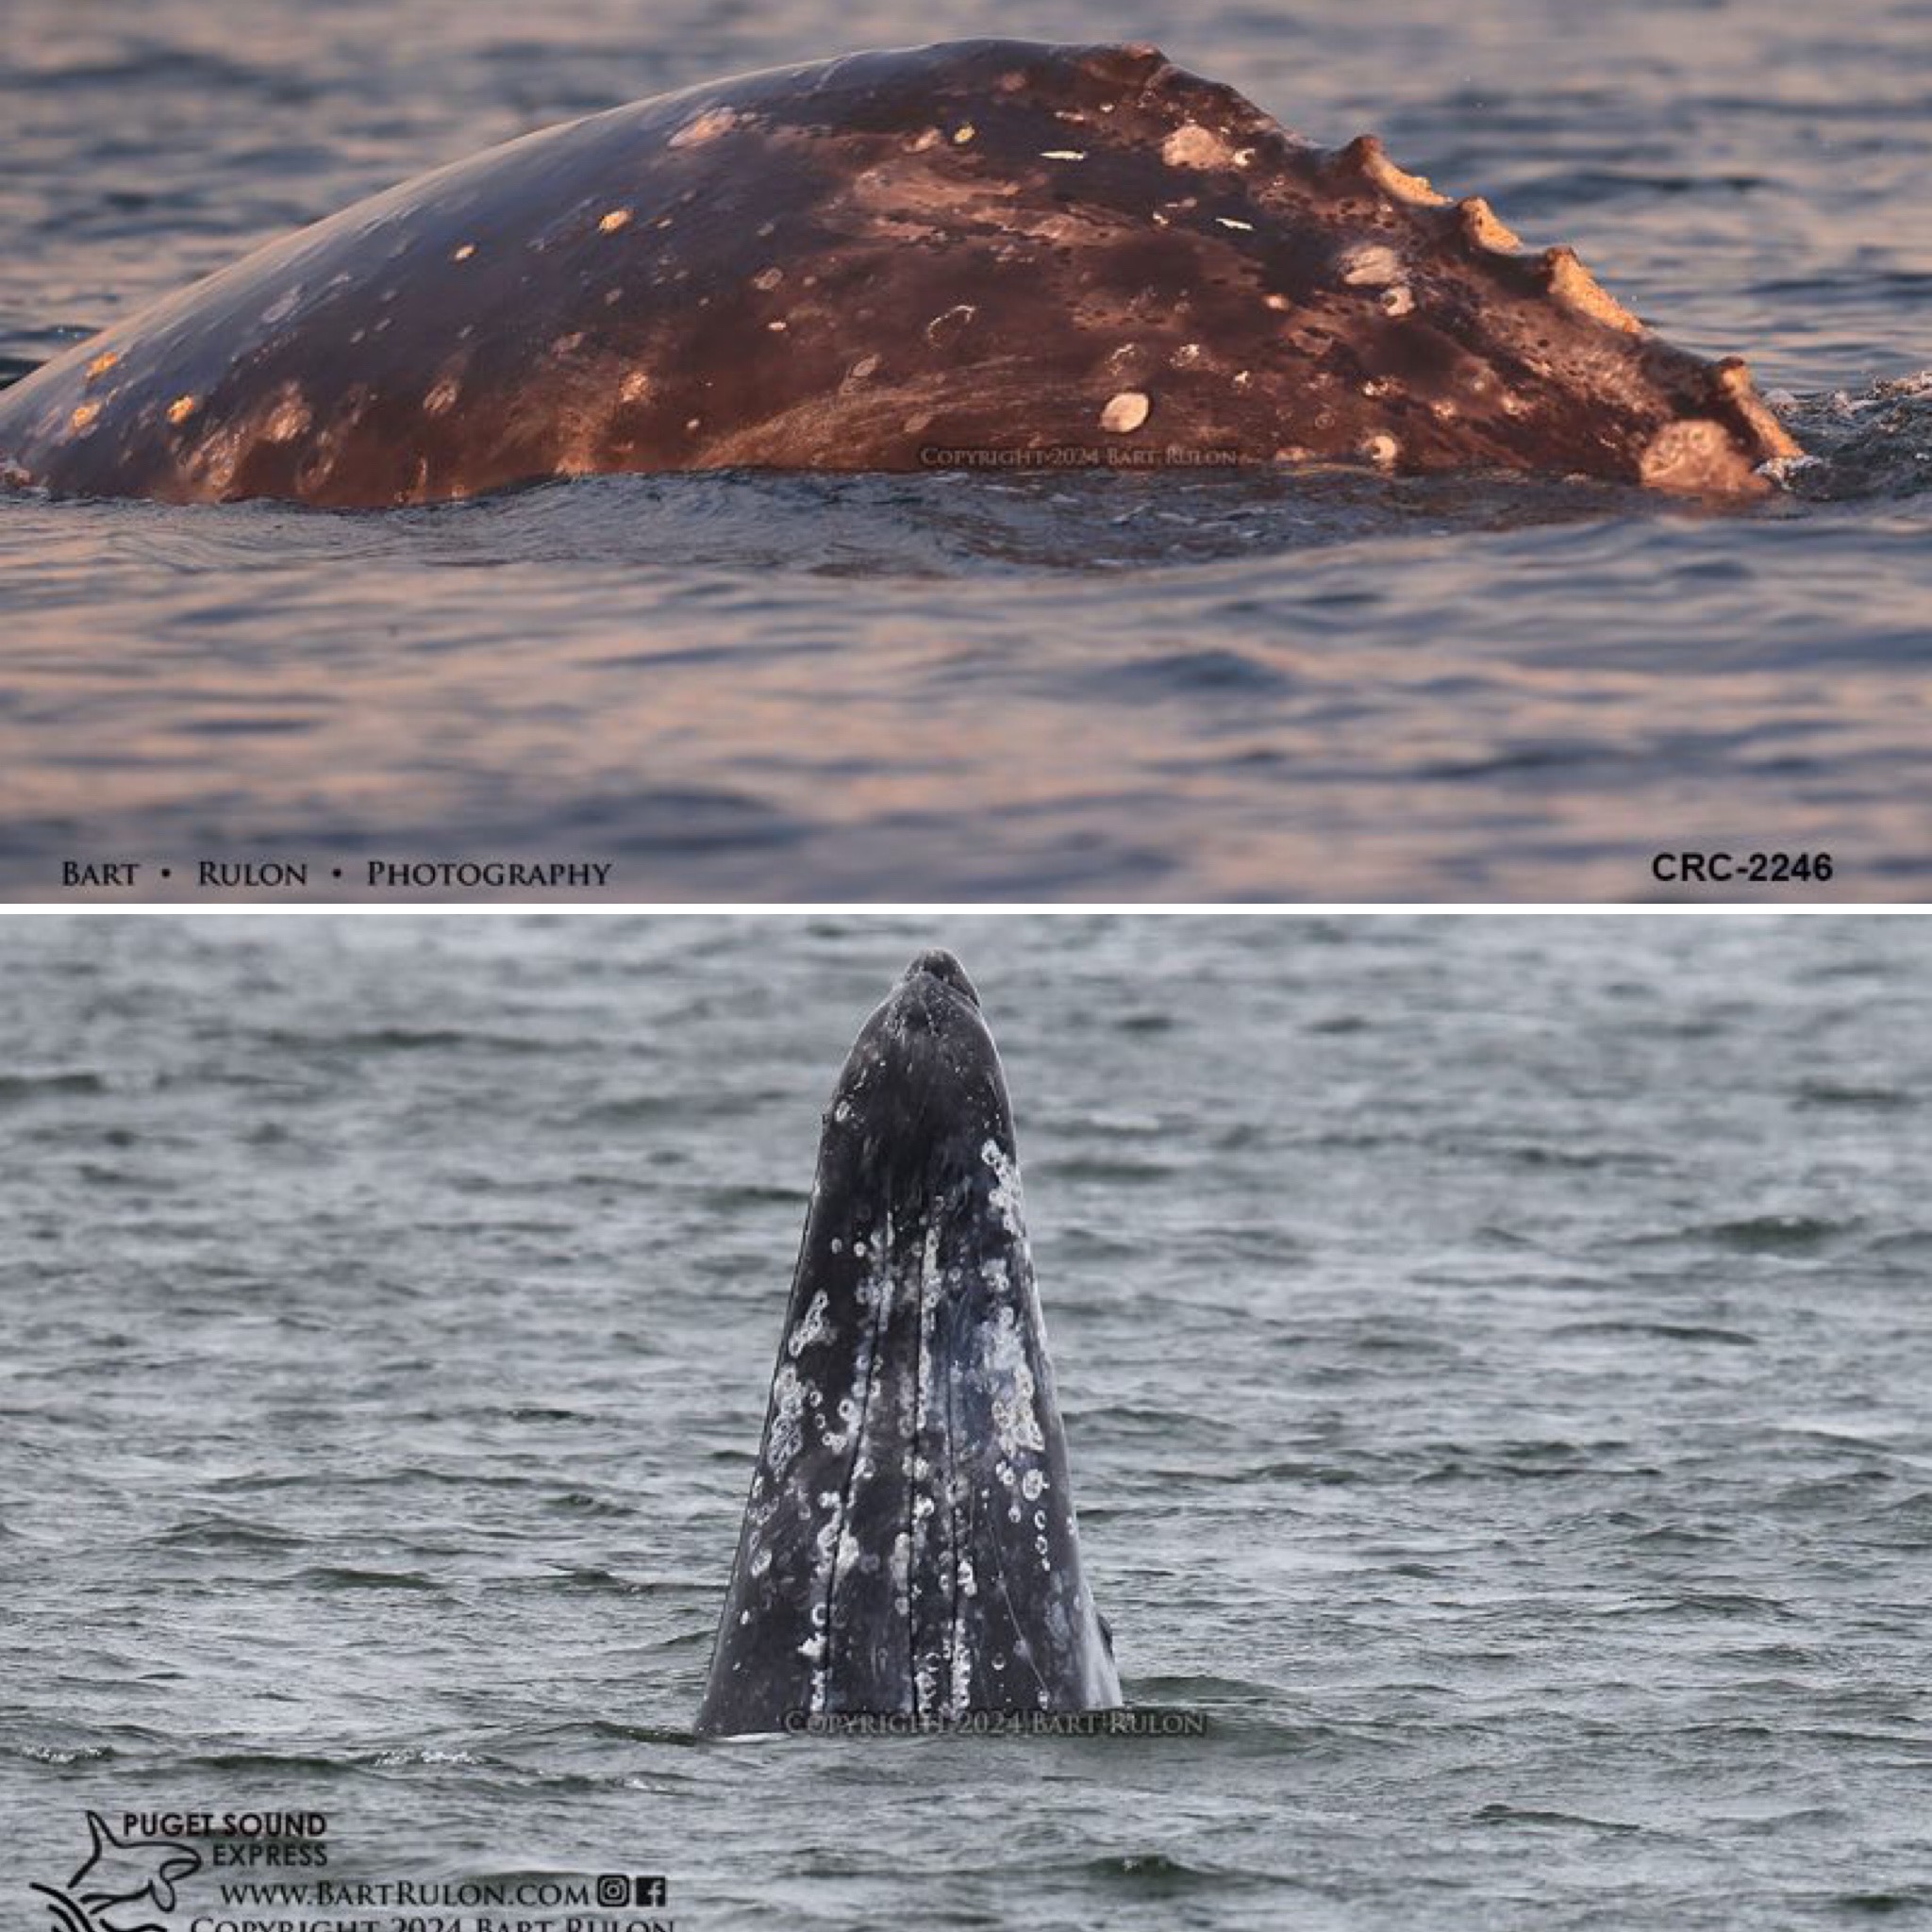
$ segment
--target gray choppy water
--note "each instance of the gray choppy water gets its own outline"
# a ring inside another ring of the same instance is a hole
[[[1907,921],[12,921],[0,940],[0,1787],[8,1924],[27,1880],[65,1877],[86,1809],[321,1807],[339,1879],[663,1871],[679,1925],[1124,1927],[1820,1927],[1931,1914],[1926,1651],[1932,1576],[1932,1241],[1920,1149],[1932,1074],[1927,927]],[[914,950],[939,940],[962,951],[1004,1047],[1091,1574],[1134,1700],[1206,1715],[1200,1739],[807,1740],[698,1747],[689,1736],[757,1435],[824,1097],[858,1021]]]
[[[1927,654],[1927,174],[1932,117],[1920,77],[1932,7],[1901,0],[1816,9],[1652,1],[1584,11],[1548,0],[1258,10],[1234,0],[1121,17],[1085,0],[999,22],[962,5],[658,9],[590,0],[537,23],[505,0],[413,0],[408,8],[177,0],[110,12],[13,0],[0,75],[0,373],[18,370],[254,243],[418,170],[537,125],[719,74],[849,47],[1002,29],[1077,41],[1145,33],[1324,142],[1375,127],[1406,164],[1491,199],[1531,240],[1573,242],[1616,292],[1688,348],[1745,353],[1825,460],[1767,511],[1717,517],[1558,484],[937,479],[605,479],[422,514],[340,517],[0,501],[0,893],[58,896],[61,858],[146,860],[141,897],[183,891],[200,860],[307,860],[315,893],[341,896],[368,858],[595,858],[620,897],[1636,897],[1665,891],[1648,868],[1659,848],[1831,854],[1834,876],[1801,892],[1917,898],[1929,880],[1921,697]]]

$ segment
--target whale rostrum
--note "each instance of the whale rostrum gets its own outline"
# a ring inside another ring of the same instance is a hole
[[[846,1717],[889,1717],[940,1724],[984,1713],[1017,1716],[1116,1708],[1122,1700],[1109,1641],[1084,1577],[1066,1450],[1027,1243],[1011,1114],[998,1057],[966,973],[948,953],[919,958],[859,1032],[824,1117],[817,1172],[756,1466],[697,1725],[704,1734],[768,1732]]]

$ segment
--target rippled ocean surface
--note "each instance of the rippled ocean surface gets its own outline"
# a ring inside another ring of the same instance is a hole
[[[333,1879],[439,1882],[661,1872],[679,1927],[1362,1928],[1846,1926],[1932,1916],[1927,1643],[1932,1634],[1932,1230],[1922,1159],[1932,1059],[1927,928],[1906,921],[1122,920],[11,921],[0,936],[0,1880],[8,1924],[41,1932],[27,1882],[63,1883],[86,1848],[85,1811],[322,1810]],[[1133,1702],[1206,1718],[1198,1738],[693,1740],[690,1733],[751,1468],[824,1103],[852,1034],[911,954],[937,941],[962,953],[1003,1047],[1091,1578]],[[237,1873],[184,1879],[181,1924]]]
[[[1531,242],[1571,242],[1612,291],[1687,348],[1744,354],[1823,461],[1769,508],[1731,516],[1549,482],[925,477],[599,479],[430,511],[345,515],[0,500],[0,893],[58,897],[62,858],[142,860],[141,897],[192,891],[199,861],[307,861],[314,892],[341,896],[369,858],[596,858],[614,896],[692,898],[1642,897],[1658,849],[1830,855],[1834,877],[1797,892],[1916,899],[1932,882],[1927,735],[1932,135],[1929,0],[1860,0],[1822,8],[1645,0],[1585,9],[1554,0],[1143,7],[1130,17],[1084,0],[994,14],[953,1],[752,7],[575,0],[536,12],[505,0],[153,0],[138,8],[10,0],[0,56],[0,368],[15,373],[257,243],[393,181],[539,125],[722,74],[863,46],[994,31],[1079,41],[1148,36],[1326,144],[1375,128],[1397,158],[1457,193],[1483,192]]]

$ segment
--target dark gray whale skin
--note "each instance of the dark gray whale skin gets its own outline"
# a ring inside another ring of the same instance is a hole
[[[1759,464],[1799,453],[1735,359],[1714,365],[1666,345],[1607,297],[1566,248],[1527,254],[1479,199],[1452,205],[1364,137],[1331,154],[1292,136],[1236,92],[1176,69],[1155,48],[976,40],[792,67],[710,83],[540,132],[405,183],[275,243],[106,331],[0,393],[0,479],[58,493],[188,502],[268,497],[330,507],[417,504],[580,473],[735,467],[863,470],[1356,462],[1404,474],[1487,468],[1585,475],[1714,496],[1763,492]]]
[[[1084,1579],[1066,1454],[1024,1224],[1010,1110],[999,1059],[966,973],[949,953],[919,958],[858,1034],[824,1117],[818,1168],[757,1465],[697,1724],[701,1734],[767,1733],[861,1714],[942,1724],[976,1714],[1014,1717],[1118,1707],[1122,1699],[1108,1638]]]

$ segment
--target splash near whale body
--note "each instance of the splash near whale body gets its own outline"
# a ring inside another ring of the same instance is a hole
[[[863,1715],[931,1723],[1118,1708],[1122,1698],[1108,1638],[1084,1577],[1065,1447],[1024,1223],[1010,1109],[999,1060],[970,980],[952,955],[934,951],[917,959],[858,1036],[825,1114],[816,1177],[757,1463],[696,1728],[707,1734],[753,1734]]]
[[[1480,198],[1452,203],[1364,136],[1331,153],[1291,133],[1235,91],[1179,70],[1150,45],[1076,47],[979,40],[849,57],[707,84],[540,132],[409,181],[274,244],[105,332],[0,393],[0,476],[58,494],[207,501],[266,497],[341,507],[434,502],[566,475],[741,467],[880,471],[1358,462],[1401,475],[1492,468],[1614,479],[1690,493],[1745,496],[1770,489],[1760,466],[1802,454],[1734,358],[1711,364],[1657,340],[1561,247],[1528,253]]]

